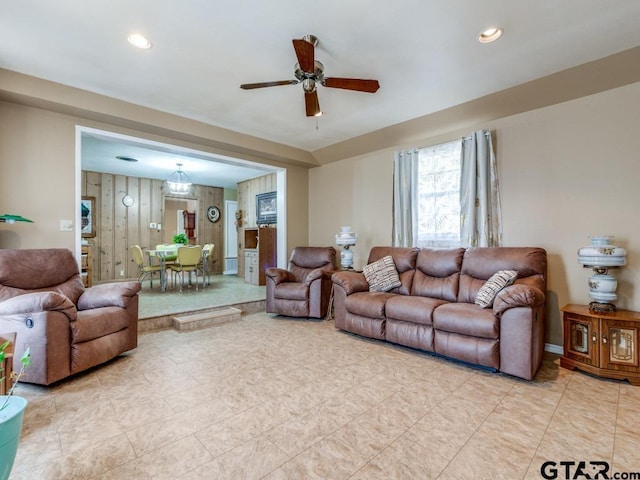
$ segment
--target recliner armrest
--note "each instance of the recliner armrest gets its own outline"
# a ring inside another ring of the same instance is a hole
[[[498,292],[493,304],[493,311],[496,316],[499,316],[510,308],[519,307],[528,307],[535,308],[544,304],[545,300],[545,294],[539,289],[535,287],[523,284],[515,284],[505,288]]]
[[[334,272],[332,271],[328,271],[322,268],[316,268],[308,273],[305,279],[305,284],[309,285],[314,281],[320,279],[325,278],[329,280]]]
[[[38,312],[57,311],[65,313],[71,321],[76,320],[77,311],[75,305],[65,296],[56,292],[33,292],[13,297],[0,303],[0,316],[10,315],[29,314]]]
[[[334,284],[342,287],[347,295],[358,292],[369,291],[369,285],[363,273],[346,271],[340,271],[334,273],[331,278]]]
[[[139,282],[117,282],[101,284],[85,289],[84,293],[79,297],[77,310],[86,310],[109,306],[117,306],[122,308],[126,308],[130,298],[136,295],[140,290],[141,286]]]
[[[265,275],[273,280],[273,282],[277,285],[284,282],[294,282],[295,279],[292,273],[286,270],[275,267],[270,267],[265,271]]]

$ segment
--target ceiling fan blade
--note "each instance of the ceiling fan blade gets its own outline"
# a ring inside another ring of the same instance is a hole
[[[376,80],[354,79],[350,78],[335,78],[324,78],[322,85],[331,88],[337,88],[371,93],[375,93],[379,88],[379,82]]]
[[[300,82],[296,80],[285,80],[283,81],[278,81],[266,82],[256,83],[244,84],[240,85],[240,88],[247,90],[268,87],[286,85],[294,85]]]
[[[304,72],[309,73],[313,73],[315,69],[314,44],[300,38],[292,40],[300,68]]]
[[[306,116],[315,116],[321,113],[318,98],[317,91],[309,93],[305,92],[305,96]]]

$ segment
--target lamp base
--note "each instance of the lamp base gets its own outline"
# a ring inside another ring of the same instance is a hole
[[[616,308],[614,304],[609,303],[595,302],[590,302],[589,307],[589,312],[600,313],[612,313],[616,312]]]

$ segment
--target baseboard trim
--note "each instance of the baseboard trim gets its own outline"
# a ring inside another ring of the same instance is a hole
[[[562,345],[558,345],[545,343],[545,351],[552,353],[561,355],[564,353]]]

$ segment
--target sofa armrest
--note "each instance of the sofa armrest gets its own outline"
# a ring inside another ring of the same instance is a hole
[[[369,285],[363,273],[346,271],[340,271],[334,273],[331,278],[334,284],[342,287],[347,295],[358,292],[369,291]]]
[[[535,308],[544,304],[545,300],[545,294],[539,289],[535,287],[523,284],[514,284],[503,289],[497,294],[493,304],[493,311],[496,316],[499,316],[507,310],[516,307],[528,307]]]
[[[139,291],[141,287],[139,282],[131,281],[133,282],[116,282],[101,284],[86,289],[80,297],[78,301],[78,310],[86,310],[109,306],[117,306],[122,308],[126,308],[131,297],[135,296]]]
[[[276,286],[277,285],[284,282],[291,282],[296,281],[292,273],[286,270],[274,267],[270,267],[265,271],[265,275],[271,279],[272,279]]]

